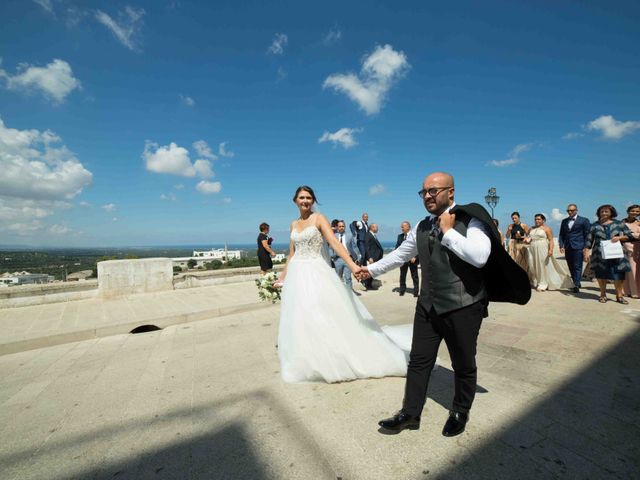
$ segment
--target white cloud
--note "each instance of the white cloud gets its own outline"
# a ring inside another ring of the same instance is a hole
[[[335,27],[329,31],[324,37],[323,40],[323,44],[327,46],[331,45],[337,42],[342,38],[342,34],[341,30],[336,27]]]
[[[202,140],[199,140],[195,142],[194,141],[193,146],[199,156],[211,160],[215,160],[218,158],[212,151],[210,147],[206,141]]]
[[[71,229],[67,227],[62,225],[54,224],[49,228],[49,232],[55,235],[63,235],[71,232]]]
[[[564,217],[564,215],[559,208],[553,208],[551,212],[551,216],[552,220],[557,221],[561,221]]]
[[[138,38],[142,24],[142,18],[146,12],[141,8],[138,9],[130,6],[126,6],[124,11],[118,12],[119,21],[114,20],[110,15],[99,10],[95,12],[96,20],[109,29],[114,35],[124,46],[133,51],[140,51]]]
[[[205,178],[210,178],[214,176],[214,173],[211,167],[211,163],[209,160],[199,159],[194,164],[194,168],[200,177]]]
[[[492,160],[486,164],[497,167],[502,167],[509,166],[517,164],[520,160],[520,154],[525,152],[529,150],[533,147],[534,143],[529,143],[527,144],[520,144],[516,145],[509,154],[509,158],[502,160]]]
[[[108,212],[112,212],[115,211],[116,207],[116,205],[112,203],[108,203],[110,204],[103,205],[101,208]]]
[[[215,194],[220,192],[222,188],[222,184],[219,182],[211,182],[202,180],[196,186],[196,190],[201,193],[206,195]]]
[[[275,55],[282,55],[284,52],[284,48],[288,43],[288,38],[286,34],[276,33],[273,40],[271,44],[267,49],[267,53]]]
[[[112,220],[114,222],[118,221],[118,217],[113,217]]]
[[[52,206],[50,201],[43,201],[6,197],[0,196],[0,224],[27,219],[41,219],[49,216],[52,212],[51,208]]]
[[[586,126],[587,130],[591,131],[595,130],[601,132],[603,139],[613,140],[617,140],[634,132],[635,130],[640,129],[640,121],[631,121],[623,122],[616,120],[612,115],[603,115],[592,121]]]
[[[69,63],[59,59],[55,59],[44,67],[33,66],[26,64],[21,64],[18,68],[18,73],[12,76],[0,68],[0,78],[4,78],[6,83],[6,87],[10,90],[27,92],[28,93],[35,90],[40,92],[55,104],[61,104],[65,99],[73,90],[82,88],[79,80],[75,78]]]
[[[179,97],[182,103],[187,106],[191,107],[195,106],[196,102],[195,101],[192,97],[186,95],[180,94]]]
[[[351,148],[359,144],[357,142],[353,135],[363,130],[361,129],[342,128],[333,133],[326,131],[323,134],[318,140],[318,143],[328,142],[329,141],[334,143],[334,147],[339,144],[346,149]]]
[[[172,192],[171,192],[167,195],[164,194],[164,193],[160,195],[160,198],[161,200],[176,201],[177,199],[176,195]]]
[[[174,188],[178,190],[184,189],[184,184],[178,184],[174,185]]]
[[[147,170],[158,173],[162,173],[192,177],[196,175],[196,170],[192,164],[189,155],[189,151],[183,147],[179,147],[176,143],[172,142],[167,146],[162,146],[146,140],[144,152],[142,156],[145,161]]]
[[[38,232],[44,228],[44,225],[39,220],[33,220],[29,222],[22,222],[12,223],[2,227],[2,230],[11,232],[20,236],[27,236],[32,235]]]
[[[387,193],[387,189],[385,185],[384,185],[380,183],[369,187],[369,195],[372,196],[379,195]]]
[[[222,200],[224,204],[231,204],[232,202],[232,198],[230,197],[224,197]]]
[[[584,133],[574,132],[569,132],[562,137],[563,140],[573,140],[577,138],[585,136],[584,135]]]
[[[0,194],[6,197],[17,197],[22,199],[59,201],[72,199],[91,183],[92,175],[65,145],[60,145],[61,139],[51,131],[23,130],[8,128],[0,118],[0,184]]]
[[[283,80],[287,77],[287,71],[281,66],[279,66],[277,70],[277,82],[279,82]]]
[[[231,151],[226,151],[226,146],[228,142],[223,142],[219,144],[219,149],[218,154],[223,157],[232,158],[235,156],[235,153]]]
[[[362,109],[368,115],[376,114],[380,111],[389,91],[396,82],[406,74],[410,66],[404,53],[395,51],[389,44],[382,47],[378,46],[371,54],[363,58],[360,76],[351,73],[330,75],[323,83],[323,88],[332,88],[336,91],[344,93]]]
[[[53,14],[54,13],[53,8],[53,4],[52,6],[51,0],[34,0],[34,2],[40,6],[46,11],[49,13]]]
[[[89,203],[85,201],[80,201],[78,205],[82,207],[90,207],[93,206]]]

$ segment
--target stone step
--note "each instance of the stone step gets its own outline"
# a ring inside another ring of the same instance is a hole
[[[43,334],[29,338],[9,340],[4,342],[0,339],[0,356],[57,345],[110,336],[129,333],[136,328],[145,325],[153,325],[161,329],[174,325],[209,319],[266,308],[272,304],[264,302],[260,303],[252,302],[251,303],[239,304],[205,309],[181,314],[177,314],[147,318],[143,320],[129,321],[125,319],[121,322],[114,323],[94,328],[80,329],[61,333]]]

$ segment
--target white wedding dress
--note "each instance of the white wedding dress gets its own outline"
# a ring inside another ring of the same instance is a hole
[[[283,380],[290,383],[320,381],[331,383],[363,378],[406,375],[408,354],[411,342],[412,325],[381,328],[350,289],[345,286],[323,257],[323,236],[316,226],[310,226],[299,232],[294,229],[290,235],[296,250],[288,264],[286,277],[282,290],[281,312],[278,339],[278,350]]]

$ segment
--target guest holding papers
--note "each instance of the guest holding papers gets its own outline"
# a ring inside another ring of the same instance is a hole
[[[628,259],[622,254],[618,256],[615,250],[619,249],[622,253],[621,242],[626,242],[632,239],[632,233],[625,223],[616,219],[618,211],[611,205],[607,204],[599,207],[596,212],[598,220],[591,225],[587,241],[588,249],[585,256],[590,259],[591,268],[594,272],[600,291],[599,303],[607,303],[606,286],[608,279],[614,282],[617,303],[629,304],[623,295],[623,284],[626,272],[630,271],[630,265]]]

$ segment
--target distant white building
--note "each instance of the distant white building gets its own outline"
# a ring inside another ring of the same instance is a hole
[[[273,261],[280,262],[285,260],[286,259],[286,255],[282,253],[278,253],[273,257]]]
[[[223,263],[230,259],[238,259],[242,258],[243,251],[239,250],[229,250],[226,248],[220,248],[218,249],[214,249],[203,251],[194,251],[192,256],[194,259],[205,258],[209,261],[214,260],[219,260],[223,262]]]
[[[22,272],[17,272],[11,273],[7,272],[0,275],[0,286],[12,286],[30,284],[41,284],[53,282],[56,277],[46,274],[34,274],[24,271]]]
[[[244,252],[241,250],[229,250],[225,245],[225,248],[214,249],[202,251],[193,251],[192,257],[180,257],[171,259],[174,267],[178,266],[184,269],[188,268],[188,264],[191,260],[196,262],[196,267],[204,267],[204,264],[216,260],[226,264],[228,260],[239,259],[243,258]]]

